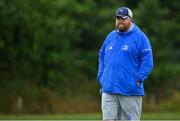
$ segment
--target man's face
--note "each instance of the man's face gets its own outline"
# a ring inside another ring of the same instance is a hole
[[[131,25],[131,19],[132,18],[128,17],[125,19],[121,17],[117,16],[116,15],[116,20],[115,25],[116,29],[123,32],[127,31],[130,27]]]

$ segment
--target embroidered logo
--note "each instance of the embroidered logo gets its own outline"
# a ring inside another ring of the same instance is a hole
[[[151,49],[145,49],[145,51],[151,51]]]
[[[109,50],[112,50],[113,49],[111,45],[109,48]]]
[[[122,50],[123,50],[127,51],[128,49],[128,45],[123,45],[121,49]]]

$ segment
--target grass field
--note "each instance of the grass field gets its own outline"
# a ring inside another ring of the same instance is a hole
[[[40,114],[34,115],[27,115],[29,114],[23,115],[5,115],[1,114],[0,116],[0,120],[101,120],[101,114],[50,114],[38,115]],[[146,113],[144,112],[141,119],[144,120],[180,120],[180,112],[156,112]]]

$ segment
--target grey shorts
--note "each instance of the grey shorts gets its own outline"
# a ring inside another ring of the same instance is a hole
[[[123,96],[118,94],[114,94],[102,93],[102,99],[101,106],[102,110],[103,120],[135,120],[140,120],[142,105],[142,96]]]

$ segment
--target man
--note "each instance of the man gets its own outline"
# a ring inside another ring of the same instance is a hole
[[[143,85],[144,81],[150,73],[153,67],[153,59],[151,46],[149,41],[145,34],[137,27],[134,22],[132,17],[132,13],[130,9],[126,7],[122,7],[116,10],[116,16],[115,25],[116,29],[109,33],[104,42],[99,52],[99,67],[98,74],[97,78],[101,85],[102,89],[102,110],[103,120],[109,121],[120,120],[140,120],[142,104],[142,97],[144,94],[144,89]]]

